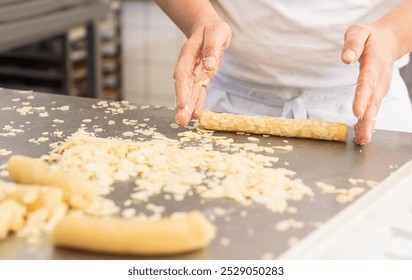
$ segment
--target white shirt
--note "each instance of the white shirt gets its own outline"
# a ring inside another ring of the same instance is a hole
[[[225,74],[251,83],[299,88],[318,88],[342,86],[356,84],[359,64],[347,65],[343,64],[340,58],[345,30],[353,23],[371,24],[403,1],[401,0],[311,0],[307,1],[291,0],[210,0],[222,18],[230,24],[233,32],[233,39],[230,47],[226,52],[220,71]],[[401,62],[402,66],[406,64],[408,57]]]

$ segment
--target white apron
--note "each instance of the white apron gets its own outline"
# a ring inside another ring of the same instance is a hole
[[[233,33],[231,46],[225,53],[221,69],[207,90],[205,107],[216,111],[289,117],[294,118],[315,118],[343,122],[352,125],[356,122],[352,109],[355,85],[357,80],[359,64],[346,65],[341,62],[340,55],[343,44],[343,36],[347,27],[354,23],[371,24],[397,5],[403,0],[333,0],[329,1],[319,0],[305,1],[295,0],[211,0],[219,15],[231,25]],[[398,68],[408,63],[409,56],[405,56],[396,63],[390,91],[384,100],[377,119],[376,128],[389,130],[412,131],[412,110],[406,87],[399,73]]]
[[[205,104],[205,108],[215,111],[251,115],[264,115],[276,117],[323,119],[324,120],[347,123],[349,125],[353,126],[357,120],[353,114],[352,107],[354,95],[355,85],[328,88],[312,89],[293,88],[257,85],[231,78],[221,74],[216,77],[211,85],[207,90],[207,96]],[[393,130],[397,131],[412,132],[412,108],[407,89],[407,88],[397,68],[393,73],[393,77],[390,89],[383,101],[376,122],[376,129]]]

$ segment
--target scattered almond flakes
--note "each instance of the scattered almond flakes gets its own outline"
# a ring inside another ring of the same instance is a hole
[[[365,189],[361,187],[353,187],[349,189],[347,195],[353,197],[358,196],[366,191],[365,190]]]
[[[0,149],[0,156],[6,156],[12,153],[12,151],[9,151],[5,149]]]
[[[139,123],[138,122],[137,120],[123,119],[122,122],[124,125],[128,125],[135,126]]]
[[[309,226],[310,226],[316,229],[321,227],[323,224],[323,222],[319,221],[309,221]]]
[[[19,114],[24,116],[28,114],[28,113],[32,113],[32,109],[34,109],[30,106],[25,106],[27,107],[24,107],[16,109],[16,110]]]
[[[253,142],[260,142],[260,139],[255,137],[248,137],[247,140]]]
[[[336,193],[336,187],[332,185],[324,183],[325,182],[317,182],[316,181],[315,186],[321,190],[321,193],[325,193],[334,194]]]
[[[172,123],[171,122],[170,127],[174,129],[178,129],[179,127],[180,126],[176,123]]]
[[[144,105],[140,106],[140,109],[142,110],[150,108],[150,105]]]
[[[222,217],[225,216],[227,211],[226,210],[226,209],[218,207],[214,207],[213,210],[214,214],[218,217]]]
[[[288,200],[300,200],[307,196],[313,196],[313,191],[298,179],[293,179],[295,172],[281,168],[273,169],[273,163],[277,162],[278,158],[252,153],[241,147],[235,147],[237,152],[233,154],[213,150],[211,141],[223,141],[222,137],[216,137],[208,132],[198,132],[188,131],[181,135],[190,139],[193,146],[181,147],[180,141],[170,139],[152,130],[150,135],[151,139],[143,139],[138,142],[121,139],[109,139],[99,138],[83,133],[77,133],[64,142],[57,145],[49,157],[62,168],[69,169],[73,168],[91,180],[105,192],[117,179],[126,180],[135,178],[136,188],[131,197],[134,201],[146,201],[152,196],[163,192],[170,193],[175,200],[182,200],[191,189],[203,199],[227,198],[246,206],[255,203],[262,204],[272,211],[277,212],[285,212],[288,206]]]
[[[39,144],[40,143],[49,141],[49,138],[47,137],[40,137],[37,139],[35,139],[33,138],[28,141],[32,143],[36,143]]]
[[[66,105],[64,106],[58,107],[55,109],[62,111],[68,111],[70,108],[70,106]]]
[[[133,137],[134,133],[132,131],[128,131],[121,134],[125,137]]]
[[[128,207],[132,205],[133,201],[130,199],[126,199],[123,204],[123,206]]]
[[[191,138],[187,137],[184,137],[180,138],[180,141],[183,142],[190,142],[191,140]]]
[[[356,185],[364,183],[366,181],[363,179],[359,179],[349,178],[348,180],[349,184],[354,185],[352,186],[356,186]]]
[[[248,212],[244,210],[243,209],[240,213],[241,218],[242,217],[246,217],[248,214]]]
[[[267,252],[263,254],[260,258],[262,260],[273,260],[275,259],[275,255],[271,252]]]
[[[335,186],[321,182],[316,182],[316,186],[320,189],[322,193],[335,194],[337,194],[335,198],[338,203],[345,204],[351,202],[355,199],[356,196],[358,196],[364,192],[365,192],[365,188],[353,185],[354,182],[361,182],[359,181],[350,181],[352,182],[352,186],[350,188],[346,189],[336,188]],[[360,181],[364,183],[364,180]]]
[[[289,206],[286,210],[286,212],[292,214],[296,214],[298,211],[299,210],[295,207]]]
[[[31,90],[18,90],[17,93],[20,94],[31,94],[34,92]]]
[[[295,236],[290,236],[287,241],[288,246],[289,248],[294,246],[298,243],[299,243],[300,240],[301,239]]]
[[[133,218],[136,214],[136,209],[134,208],[127,208],[123,210],[121,214],[123,218],[127,218],[128,219]]]
[[[376,186],[378,183],[377,181],[371,180],[367,180],[366,183],[367,186],[371,188]]]
[[[291,151],[293,150],[293,146],[289,145],[285,145],[287,146],[272,146],[273,150],[274,149],[286,151]]]
[[[222,237],[219,241],[222,246],[226,247],[230,245],[230,240],[228,238],[224,237]]]
[[[55,130],[57,131],[52,132],[52,135],[58,137],[63,137],[63,131]]]
[[[264,151],[268,153],[272,153],[270,154],[274,153],[274,149],[269,147],[264,147]]]
[[[158,206],[152,203],[148,203],[145,208],[150,211],[151,211],[156,214],[162,214],[160,213],[164,212],[165,208],[164,206]]]
[[[349,195],[340,194],[336,196],[336,201],[342,204],[346,204],[353,201],[353,197],[347,196]]]
[[[353,186],[355,187],[351,187],[347,192],[348,193],[339,193],[336,197],[336,201],[342,204],[345,204],[353,201],[356,197],[365,192],[365,188],[361,187],[359,187]]]
[[[294,219],[290,218],[279,222],[275,225],[275,229],[278,231],[282,231],[280,232],[286,231],[291,228],[298,229],[303,228],[304,224],[302,221],[297,221]]]
[[[90,119],[85,119],[81,121],[84,123],[89,123],[93,121]]]

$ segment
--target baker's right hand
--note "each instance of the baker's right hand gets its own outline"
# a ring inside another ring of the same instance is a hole
[[[186,125],[192,118],[196,119],[200,116],[206,96],[206,89],[212,79],[216,74],[222,62],[224,50],[229,47],[231,39],[231,30],[228,24],[220,20],[215,21],[204,21],[195,25],[192,34],[183,46],[181,50],[173,76],[175,82],[176,100],[177,104],[176,121],[180,126]]]

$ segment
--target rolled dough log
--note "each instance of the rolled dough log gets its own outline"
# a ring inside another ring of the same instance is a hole
[[[201,249],[206,247],[214,237],[215,233],[215,228],[200,211],[192,211],[181,217],[171,218],[164,218],[158,221],[151,222],[119,218],[99,218],[86,216],[80,217],[76,217],[68,216],[59,222],[53,233],[53,242],[58,246],[66,247],[96,252],[116,254],[146,255],[148,256],[177,254]]]
[[[240,115],[225,113],[219,113],[208,111],[204,111],[200,117],[200,125],[207,129],[221,131],[232,131],[245,132],[257,134],[266,134],[278,136],[308,138],[325,140],[346,141],[348,133],[348,127],[346,124],[310,119],[299,119],[277,118],[265,116],[254,116]]]

